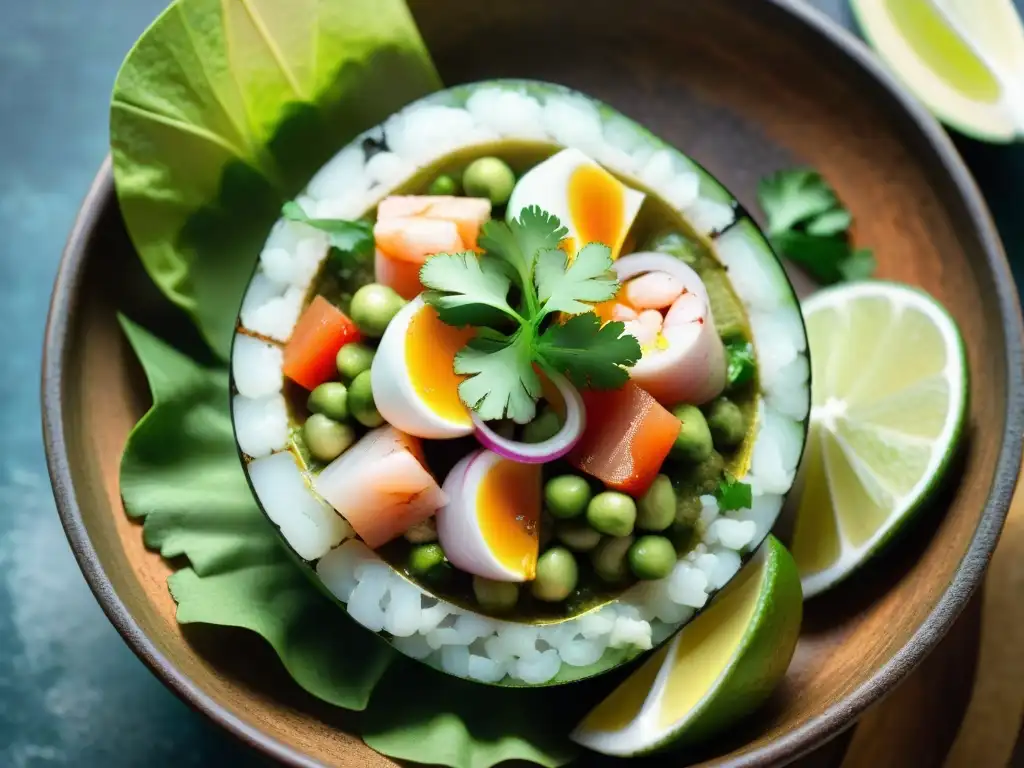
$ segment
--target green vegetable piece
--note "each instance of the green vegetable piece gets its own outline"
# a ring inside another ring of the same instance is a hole
[[[344,345],[339,350],[336,357],[336,364],[340,375],[344,378],[349,380],[353,379],[361,373],[370,369],[374,356],[374,351],[361,343],[352,342]]]
[[[630,547],[628,551],[628,559],[631,571],[638,579],[645,580],[661,579],[667,576],[672,570],[677,560],[677,553],[671,541],[664,536],[652,535],[646,535],[637,539]]]
[[[506,317],[520,321],[520,317],[506,301],[511,282],[500,261],[492,256],[485,254],[481,256],[472,251],[458,253],[438,254],[428,259],[420,270],[420,281],[428,290],[423,298],[438,311],[440,319],[445,323],[456,326],[474,325],[483,326],[502,321]]]
[[[569,550],[562,547],[553,547],[542,554],[538,559],[535,578],[531,585],[531,592],[537,599],[547,602],[560,602],[570,595],[576,587],[578,579],[578,568],[575,558]]]
[[[587,507],[586,514],[588,523],[596,530],[604,534],[615,537],[622,537],[632,534],[638,510],[633,499],[627,495],[616,491],[604,491],[593,497]]]
[[[696,525],[702,511],[703,505],[698,496],[679,496],[676,507],[674,521],[674,525],[681,525],[689,527]]]
[[[516,583],[495,581],[478,576],[473,576],[473,591],[478,604],[485,610],[496,613],[503,613],[512,610],[518,601],[519,595],[519,589]]]
[[[677,497],[670,478],[663,474],[659,474],[645,493],[639,500],[637,505],[638,509],[636,523],[637,528],[648,531],[662,531],[668,528],[676,518],[677,504]]]
[[[631,573],[627,561],[627,554],[634,540],[633,536],[623,536],[625,537],[604,539],[591,553],[591,562],[595,572],[599,578],[609,584],[617,585],[627,581]]]
[[[304,440],[312,456],[322,462],[329,462],[334,460],[352,445],[355,440],[355,433],[350,426],[333,420],[322,414],[314,413],[306,420],[303,430]]]
[[[361,424],[369,428],[378,427],[384,423],[384,419],[377,410],[373,396],[370,370],[357,375],[349,385],[348,396],[348,405],[351,415]]]
[[[298,203],[291,201],[284,204],[281,215],[288,220],[300,222],[324,232],[328,235],[328,243],[337,255],[332,254],[332,259],[337,258],[341,266],[366,263],[374,250],[373,226],[370,222],[359,220],[327,219],[309,217]]]
[[[374,283],[370,283],[359,288],[352,297],[350,308],[350,316],[362,333],[371,337],[380,337],[390,322],[405,304],[405,300],[390,287]]]
[[[727,365],[727,388],[731,390],[743,386],[752,380],[756,371],[756,363],[755,352],[752,344],[745,340],[736,340],[725,345]]]
[[[590,487],[586,479],[577,475],[568,474],[555,477],[551,479],[545,484],[544,497],[546,507],[553,517],[564,519],[578,517],[586,511],[592,495]]]
[[[307,407],[313,414],[322,414],[336,421],[343,421],[349,417],[347,401],[348,397],[347,386],[338,382],[327,382],[316,387],[310,394],[307,400]]]
[[[711,455],[702,462],[685,465],[681,466],[680,471],[674,477],[675,484],[680,495],[692,495],[697,496],[715,493],[722,478],[725,466],[725,460],[718,451],[712,451]]]
[[[582,520],[566,520],[559,523],[556,529],[555,536],[560,542],[570,549],[577,552],[587,552],[595,548],[601,540],[601,534]]]
[[[675,407],[672,412],[681,423],[681,429],[669,454],[674,458],[691,462],[702,462],[710,456],[713,449],[713,443],[712,436],[703,413],[696,406],[683,404]]]
[[[436,567],[442,565],[445,561],[445,555],[440,545],[436,543],[426,543],[414,547],[409,554],[408,565],[410,572],[419,576],[424,576]]]
[[[746,435],[746,421],[741,409],[737,404],[725,397],[720,397],[711,403],[707,411],[706,418],[716,449],[720,451],[732,449],[741,444]]]
[[[599,389],[613,389],[623,386],[630,376],[624,367],[633,366],[641,357],[640,345],[634,336],[625,333],[625,324],[619,321],[609,322],[603,325],[594,311],[572,316],[567,322],[551,324],[536,343],[537,354],[552,367],[568,376],[575,386]]]
[[[618,283],[612,271],[611,250],[606,244],[591,243],[584,246],[571,261],[562,249],[542,250],[537,255],[534,277],[538,296],[545,312],[559,312],[575,315],[592,311],[592,304],[611,299],[617,293]]]
[[[432,181],[428,188],[428,195],[447,196],[455,195],[458,190],[458,186],[454,178],[447,174],[441,174]]]
[[[750,485],[739,480],[726,471],[715,492],[720,510],[727,511],[743,509],[752,507],[752,489]]]
[[[790,229],[817,216],[828,213],[838,206],[838,201],[834,193],[819,173],[808,169],[782,170],[759,181],[758,197],[768,219],[768,230],[773,235]]]
[[[462,181],[463,188],[467,196],[488,198],[493,205],[504,205],[511,195],[516,180],[514,173],[507,163],[497,157],[483,157],[474,161],[467,166],[463,174]]]
[[[545,409],[523,428],[522,441],[528,443],[539,443],[554,437],[561,428],[561,419],[553,410]]]

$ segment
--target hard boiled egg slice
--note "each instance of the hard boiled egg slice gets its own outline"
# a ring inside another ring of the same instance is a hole
[[[541,465],[514,462],[488,450],[479,450],[463,458],[450,472],[442,487],[449,503],[437,511],[436,518],[439,541],[449,561],[459,569],[475,575],[498,581],[523,582],[535,578],[539,546],[539,520],[541,500]]]
[[[401,431],[421,438],[436,439],[456,438],[472,433],[473,427],[468,410],[459,398],[458,385],[464,379],[453,372],[454,357],[474,333],[471,329],[458,329],[442,322],[433,308],[417,297],[396,314],[383,334],[371,367],[371,382],[376,407],[386,421]]]
[[[572,255],[588,243],[599,242],[611,247],[613,259],[617,257],[629,230],[644,200],[644,194],[627,186],[578,149],[566,148],[525,173],[515,185],[507,206],[508,220],[517,219],[525,208],[536,206],[557,217],[568,232],[562,248]]]

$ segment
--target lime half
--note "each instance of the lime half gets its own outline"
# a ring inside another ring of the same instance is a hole
[[[1024,28],[1011,0],[852,0],[852,7],[864,36],[907,87],[918,96],[933,113],[950,126],[982,140],[1008,142],[1024,135]]]
[[[844,578],[877,551],[926,500],[949,465],[964,424],[968,395],[968,374],[963,344],[954,320],[934,299],[913,288],[882,281],[840,285],[817,292],[803,304],[812,364],[812,397],[811,426],[805,458],[805,478],[793,535],[792,552],[799,567],[805,596],[813,596]]]
[[[753,559],[698,618],[683,628],[668,645],[657,652],[582,720],[570,736],[574,741],[597,752],[618,756],[633,756],[669,747],[695,743],[728,727],[762,703],[784,676],[797,643],[802,615],[802,600],[798,573],[792,557],[779,541],[770,535]]]

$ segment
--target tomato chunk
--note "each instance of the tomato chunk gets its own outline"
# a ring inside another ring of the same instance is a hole
[[[336,376],[336,354],[344,344],[360,340],[360,333],[351,319],[324,298],[318,294],[302,314],[284,351],[283,371],[285,376],[309,391]]]
[[[618,390],[586,391],[583,395],[588,424],[581,440],[567,458],[573,466],[605,483],[609,487],[634,496],[642,496],[657,475],[681,428],[680,421],[661,405],[647,392],[630,381]]]

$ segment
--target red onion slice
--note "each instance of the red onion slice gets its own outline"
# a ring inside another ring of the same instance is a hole
[[[708,295],[703,282],[696,271],[680,259],[671,255],[654,251],[641,251],[621,257],[614,261],[612,266],[621,284],[639,275],[655,271],[664,272],[670,274],[681,282],[685,290],[699,295],[708,302]]]
[[[547,440],[537,443],[526,443],[505,438],[498,434],[474,411],[470,411],[476,430],[475,433],[478,440],[484,447],[505,458],[515,462],[532,464],[551,462],[567,454],[579,441],[585,429],[586,421],[584,404],[579,393],[563,375],[551,372],[548,377],[558,390],[563,398],[565,409],[565,420],[559,432]]]

